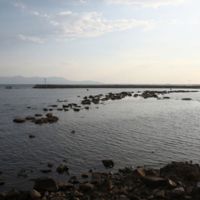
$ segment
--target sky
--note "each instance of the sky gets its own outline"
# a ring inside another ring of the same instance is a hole
[[[70,80],[92,80],[106,83],[139,84],[157,84],[161,83],[182,84],[200,84],[200,0],[0,0],[0,76],[14,76],[18,75],[27,76],[38,76],[43,77],[54,76],[63,77]]]

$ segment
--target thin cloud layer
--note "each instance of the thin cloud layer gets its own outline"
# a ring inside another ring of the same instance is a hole
[[[18,38],[22,41],[29,42],[39,44],[43,44],[45,41],[42,39],[38,37],[34,36],[20,34],[19,33]]]
[[[119,32],[133,29],[137,29],[148,30],[154,28],[154,22],[151,20],[147,20],[125,19],[120,19],[110,20],[103,17],[102,13],[94,12],[74,12],[70,10],[65,10],[55,14],[50,14],[39,12],[40,11],[30,9],[27,5],[21,3],[19,4],[14,4],[14,6],[27,12],[28,14],[41,19],[44,20],[45,26],[50,26],[51,33],[48,32],[46,35],[51,36],[51,35],[58,40],[63,39],[85,38],[92,37],[98,37],[108,33],[115,32]],[[24,33],[25,34],[19,34],[19,39],[24,41],[33,42],[40,44],[45,43],[40,38],[39,34],[37,37],[33,36],[28,36]],[[48,30],[49,32],[49,27]]]
[[[112,32],[124,31],[137,28],[145,30],[152,28],[154,24],[153,23],[152,21],[139,20],[133,19],[129,19],[109,20],[104,18],[101,13],[95,12],[79,13],[75,13],[68,11],[60,13],[52,20],[49,22],[53,25],[58,29],[62,37],[68,38],[87,37],[96,37]]]
[[[149,7],[154,7],[156,8],[161,6],[174,5],[182,4],[182,3],[186,1],[184,0],[105,0],[107,3],[112,4],[130,5],[140,6]]]

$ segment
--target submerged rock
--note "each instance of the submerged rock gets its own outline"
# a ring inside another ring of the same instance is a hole
[[[104,166],[104,167],[109,168],[113,168],[114,166],[114,162],[111,160],[102,160],[102,162]]]
[[[50,169],[41,169],[43,170],[39,170],[43,173],[49,173],[53,171]]]
[[[42,117],[44,115],[40,114],[35,114],[35,117]]]
[[[35,120],[35,117],[31,116],[27,116],[25,119],[29,121]]]
[[[22,118],[15,118],[13,121],[13,122],[18,123],[22,123],[26,122],[26,119]]]
[[[35,136],[33,135],[29,135],[30,140],[31,139],[35,138]]]
[[[64,164],[60,164],[57,168],[56,170],[59,174],[68,173],[69,168],[65,165]]]
[[[191,98],[182,98],[182,100],[187,101],[191,101],[193,99]]]

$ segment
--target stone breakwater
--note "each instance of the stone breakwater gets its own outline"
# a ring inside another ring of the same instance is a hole
[[[146,169],[143,167],[119,169],[116,173],[108,172],[95,172],[91,171],[83,174],[81,180],[74,176],[69,178],[69,180],[65,182],[57,182],[53,179],[48,177],[44,178],[39,178],[34,180],[34,188],[30,191],[18,191],[14,190],[0,194],[0,199],[3,200],[200,200],[200,166],[197,164],[193,164],[190,162],[173,162],[159,169]],[[107,164],[115,162],[109,160]]]
[[[105,104],[105,102],[110,101],[121,100],[127,97],[132,98],[136,98],[140,97],[146,99],[150,98],[154,98],[159,100],[163,100],[170,99],[170,97],[165,95],[167,95],[173,93],[185,93],[198,92],[198,90],[157,90],[159,91],[151,90],[144,90],[146,91],[131,92],[123,91],[125,92],[102,94],[85,96],[80,100],[80,104],[74,103],[68,103],[67,104],[68,100],[57,100],[56,104],[50,105],[42,110],[43,114],[37,113],[31,116],[21,117],[17,117],[13,119],[13,122],[18,123],[31,122],[40,125],[50,123],[56,123],[59,119],[57,116],[53,115],[52,111],[62,111],[67,112],[71,110],[75,112],[78,112],[82,110],[88,110],[92,108],[91,105],[96,105]],[[182,100],[187,101],[193,100],[192,99],[188,97],[189,98],[182,98]],[[27,109],[31,109],[31,107],[27,107]],[[76,97],[80,99],[80,96]]]

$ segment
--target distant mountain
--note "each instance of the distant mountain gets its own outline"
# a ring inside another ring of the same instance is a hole
[[[44,83],[49,84],[102,84],[102,83],[94,81],[87,80],[83,81],[76,81],[68,80],[64,78],[60,77],[28,77],[18,76],[14,76],[12,77],[0,77],[0,84],[46,84]]]

